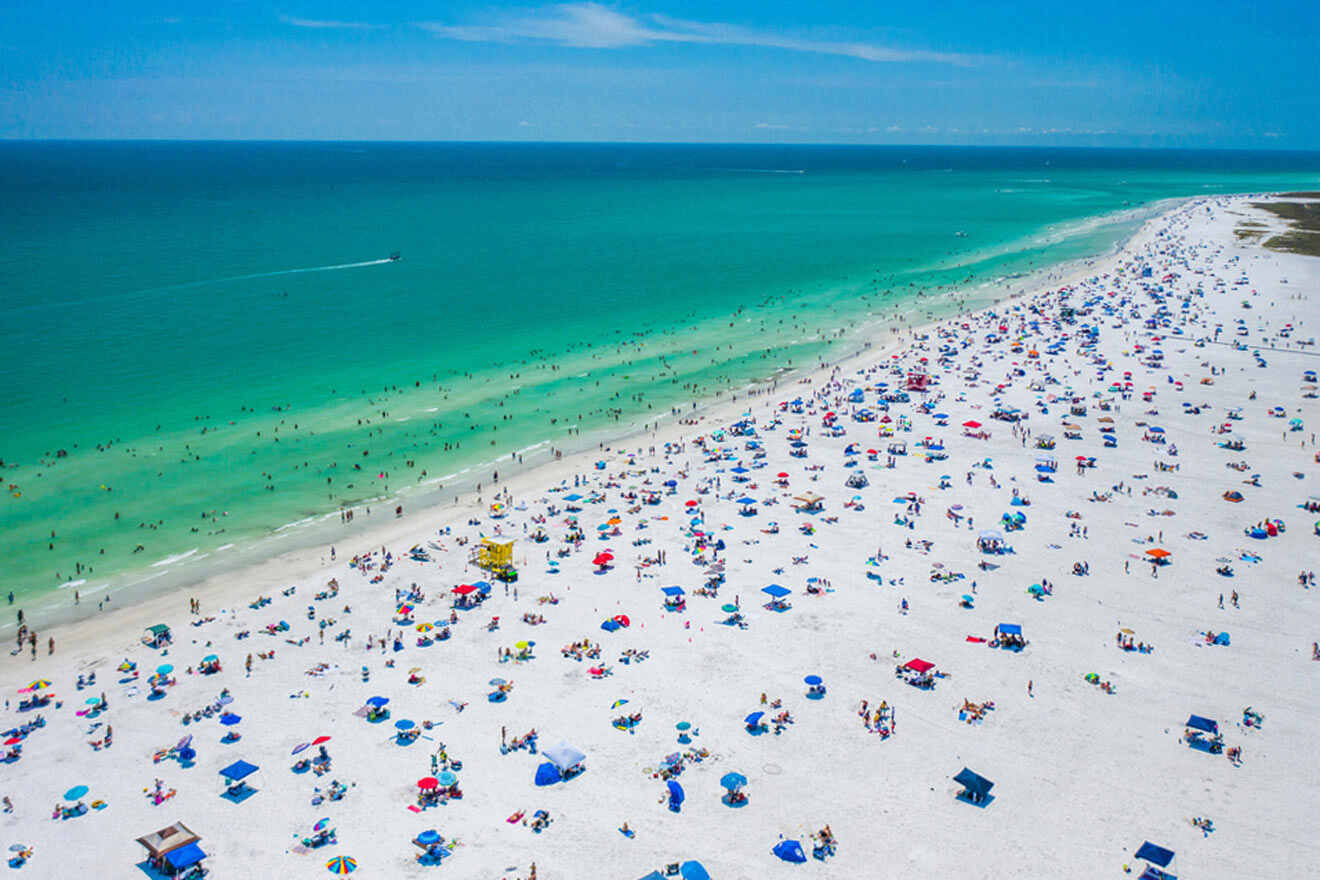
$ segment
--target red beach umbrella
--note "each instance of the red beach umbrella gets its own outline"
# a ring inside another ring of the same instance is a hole
[[[439,783],[437,778],[429,775],[418,780],[417,785],[420,790],[432,790],[438,787]]]
[[[973,429],[981,427],[981,423],[977,421],[973,420],[969,420],[963,423],[963,427],[971,428]]]
[[[323,735],[318,737],[314,740],[313,739],[312,745],[320,745],[327,742],[331,740],[330,736]]]

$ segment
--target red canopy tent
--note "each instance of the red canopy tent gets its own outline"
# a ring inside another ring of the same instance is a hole
[[[453,588],[453,592],[460,595],[467,595],[477,590],[475,586],[468,584],[463,584]]]
[[[910,669],[918,673],[924,673],[936,667],[935,664],[929,662],[918,658],[914,658],[905,664],[905,668]]]

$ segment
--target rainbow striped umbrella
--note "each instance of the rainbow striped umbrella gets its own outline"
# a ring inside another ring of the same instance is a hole
[[[357,869],[357,864],[356,859],[346,856],[336,856],[327,863],[327,868],[329,872],[333,874],[344,875],[348,874]]]

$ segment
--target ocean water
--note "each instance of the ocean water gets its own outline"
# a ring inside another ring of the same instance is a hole
[[[1000,149],[622,145],[299,143],[0,143],[0,290],[6,342],[0,349],[3,583],[31,607],[161,578],[188,577],[231,555],[281,549],[306,528],[338,529],[339,510],[401,495],[409,506],[437,501],[524,459],[524,464],[669,415],[672,408],[835,357],[865,330],[954,305],[945,293],[1109,250],[1165,198],[1316,186],[1320,154]]]

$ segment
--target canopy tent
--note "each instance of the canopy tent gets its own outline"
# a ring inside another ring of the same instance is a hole
[[[672,597],[684,595],[685,592],[683,588],[679,586],[670,586],[662,588],[662,594]]]
[[[1189,716],[1186,726],[1193,729],[1202,731],[1214,735],[1218,735],[1219,731],[1217,721],[1193,714]]]
[[[150,858],[157,859],[174,850],[197,842],[201,839],[185,825],[181,821],[135,840],[147,850]]]
[[[220,775],[233,782],[239,782],[258,770],[258,766],[242,760],[239,760],[219,771]]]
[[[1162,868],[1166,868],[1175,856],[1174,851],[1145,841],[1134,856]]]
[[[196,842],[190,842],[165,854],[164,859],[177,872],[197,864],[207,856]]]
[[[791,591],[783,586],[776,584],[772,584],[763,588],[762,592],[767,594],[774,598],[778,599],[790,595]]]
[[[966,794],[974,801],[983,801],[994,786],[993,782],[965,767],[954,777],[954,781],[963,786]]]
[[[562,741],[558,745],[542,750],[543,756],[561,772],[565,772],[585,760],[587,755]]]
[[[1022,635],[1021,624],[1016,624],[1000,623],[997,628],[1001,635]]]
[[[915,658],[904,664],[904,668],[912,670],[918,673],[925,673],[936,667],[935,664],[923,660],[919,658]]]

